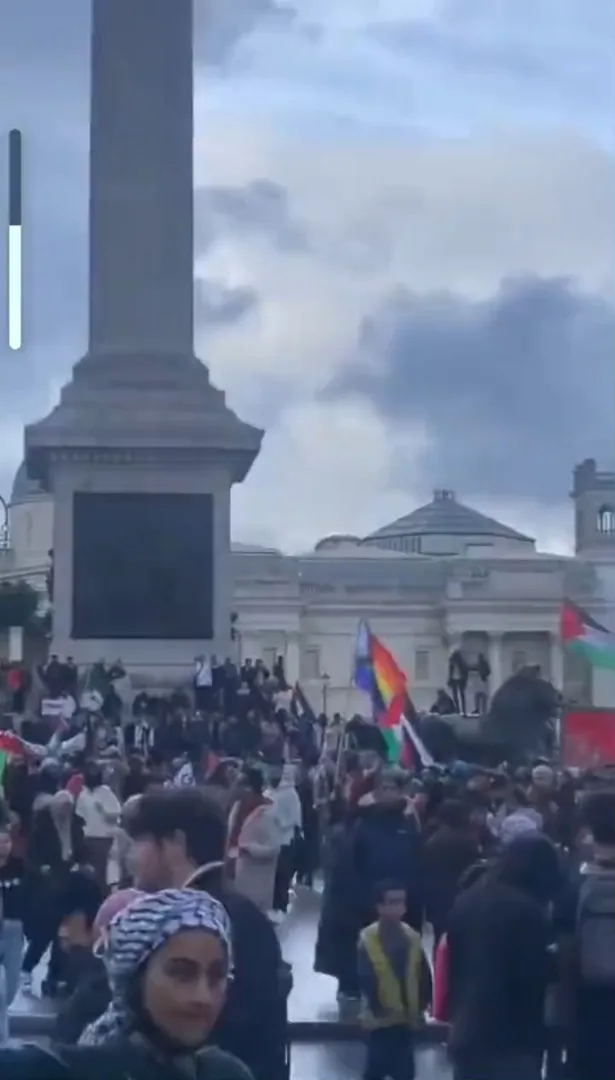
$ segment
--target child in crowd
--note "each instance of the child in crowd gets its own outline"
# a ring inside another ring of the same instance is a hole
[[[414,1036],[423,1023],[424,1012],[431,1000],[431,972],[422,948],[420,934],[405,923],[406,897],[404,888],[393,882],[384,882],[377,887],[375,899],[378,919],[360,933],[358,952],[358,975],[363,1005],[362,1020],[366,1031],[367,1057],[364,1080],[415,1080],[414,1051]]]

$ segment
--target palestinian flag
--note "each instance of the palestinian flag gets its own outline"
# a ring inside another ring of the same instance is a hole
[[[420,773],[423,769],[433,766],[434,760],[418,734],[416,723],[418,718],[410,697],[406,694],[403,699],[396,699],[386,714],[382,714],[377,718],[387,746],[388,759],[391,764],[399,764],[402,768]]]
[[[560,637],[563,646],[586,659],[595,667],[606,669],[615,670],[615,634],[592,618],[587,612],[570,601],[565,600],[562,607],[560,623]]]
[[[30,749],[30,745],[19,737],[15,732],[9,731],[2,731],[0,734],[0,752],[10,756],[23,757],[27,755]]]
[[[0,732],[0,792],[2,792],[4,784],[4,775],[8,764],[12,757],[24,757],[27,752],[27,745],[16,733],[9,731]]]

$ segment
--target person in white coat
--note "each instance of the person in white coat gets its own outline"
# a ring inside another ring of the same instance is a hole
[[[121,805],[117,797],[109,786],[103,783],[103,770],[97,761],[87,761],[84,770],[84,785],[76,800],[75,813],[82,819],[87,857],[102,891],[106,892],[108,881],[108,861],[117,826],[120,819]]]
[[[234,879],[236,890],[253,901],[265,914],[272,910],[275,870],[281,846],[281,837],[272,802],[264,793],[264,783],[261,771],[253,767],[246,767],[238,779],[235,801],[229,815],[227,842],[227,867],[230,877]]]
[[[288,764],[282,767],[270,769],[270,785],[265,794],[271,800],[280,834],[281,846],[277,862],[274,885],[273,904],[273,911],[282,915],[287,912],[290,886],[296,869],[297,842],[302,831],[302,811],[300,799],[295,784],[295,766]]]

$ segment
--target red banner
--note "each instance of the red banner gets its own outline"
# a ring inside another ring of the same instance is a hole
[[[615,764],[615,710],[588,707],[584,709],[576,709],[565,712],[562,718],[561,734],[562,738],[562,757],[565,767],[592,768]]]

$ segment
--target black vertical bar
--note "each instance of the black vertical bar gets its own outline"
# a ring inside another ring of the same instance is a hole
[[[18,129],[12,129],[9,133],[9,226],[22,226],[22,135]]]

